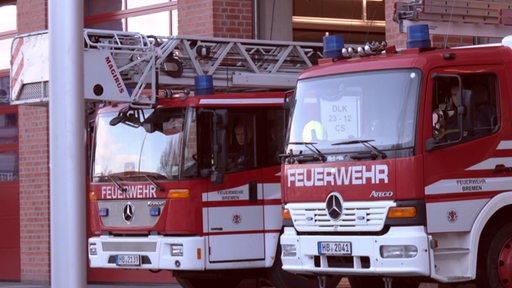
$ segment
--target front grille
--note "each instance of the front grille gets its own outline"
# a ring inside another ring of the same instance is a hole
[[[316,268],[322,268],[321,261],[321,257],[326,257],[327,267],[322,267],[325,268],[342,268],[355,269],[356,267],[359,269],[371,269],[369,257],[365,256],[358,257],[352,256],[315,256],[314,261]]]
[[[364,202],[344,202],[342,208],[342,214],[340,218],[336,220],[330,218],[327,212],[325,203],[295,203],[287,204],[286,208],[290,211],[295,229],[300,232],[373,232],[382,230],[384,226],[389,208],[397,205],[392,201],[366,201]]]
[[[133,199],[129,200],[101,200],[97,201],[99,210],[104,209],[108,209],[108,215],[100,218],[102,222],[106,227],[113,228],[113,227],[118,228],[140,228],[144,231],[148,230],[148,227],[152,227],[156,224],[162,213],[158,216],[151,216],[150,210],[153,206],[148,205],[148,199]],[[125,217],[125,209],[127,205],[131,205],[132,207],[130,218]],[[163,210],[164,206],[162,205],[157,207]],[[164,202],[162,200],[157,202]]]
[[[156,252],[157,246],[156,242],[126,242],[123,241],[119,242],[102,242],[102,247],[103,251],[108,252],[130,252],[134,251],[143,252]]]
[[[353,256],[315,256],[314,261],[316,268],[338,268],[355,269],[356,267],[359,269],[371,269],[370,262],[370,257],[364,256],[357,257]],[[322,262],[321,257],[325,257],[326,262],[323,264],[328,266],[322,267]]]

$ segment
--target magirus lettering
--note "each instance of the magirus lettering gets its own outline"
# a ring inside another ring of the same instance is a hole
[[[107,56],[105,59],[108,68],[113,78],[117,88],[118,88],[119,93],[124,93],[124,91],[121,81],[117,75],[116,69],[115,69],[112,61],[110,57]]]

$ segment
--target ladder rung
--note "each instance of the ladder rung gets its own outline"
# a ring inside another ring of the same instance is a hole
[[[145,35],[135,32],[112,31],[110,30],[100,30],[84,29],[84,39],[86,42],[88,47],[92,47],[112,49],[146,49],[150,48],[151,44],[147,37]]]

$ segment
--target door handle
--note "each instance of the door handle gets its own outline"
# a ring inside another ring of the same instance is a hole
[[[503,164],[497,164],[493,170],[493,173],[501,173],[512,172],[512,167],[506,166]]]
[[[249,202],[252,203],[256,203],[258,200],[258,195],[257,182],[253,180],[249,182]]]

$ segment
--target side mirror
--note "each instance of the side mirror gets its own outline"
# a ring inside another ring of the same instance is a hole
[[[285,110],[289,110],[294,104],[295,98],[295,90],[290,90],[285,92],[284,101],[283,105]]]
[[[429,138],[428,140],[427,138],[426,145],[426,150],[429,151],[433,150],[438,146],[438,142],[437,140],[433,138]]]
[[[155,125],[152,123],[146,122],[146,121],[142,123],[142,126],[147,133],[152,133],[156,131]]]

